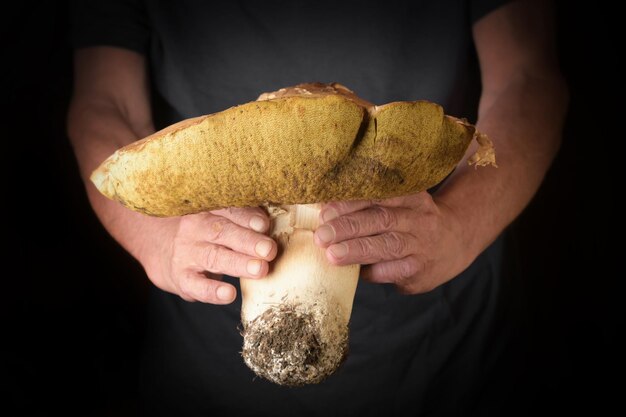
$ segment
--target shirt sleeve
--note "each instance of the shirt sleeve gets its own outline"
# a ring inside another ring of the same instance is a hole
[[[150,36],[150,30],[145,8],[141,0],[75,0],[70,3],[71,42],[74,48],[80,48],[94,46],[115,46],[135,51],[142,54],[147,52]]]
[[[500,7],[508,3],[513,0],[469,0],[469,12],[472,25],[491,12]]]

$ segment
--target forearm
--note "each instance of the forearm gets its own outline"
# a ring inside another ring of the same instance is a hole
[[[539,187],[559,147],[567,100],[566,86],[559,74],[536,76],[519,72],[503,89],[496,91],[485,91],[481,100],[479,111],[478,129],[492,139],[495,145],[498,168],[471,168],[466,162],[474,149],[469,150],[466,158],[436,194],[435,198],[450,208],[456,215],[464,229],[465,246],[471,248],[470,253],[477,254],[486,248],[522,211],[532,198]]]
[[[146,246],[158,244],[143,237],[152,234],[163,237],[164,233],[173,235],[176,230],[178,219],[168,219],[152,218],[129,210],[118,203],[110,200],[101,195],[89,179],[92,171],[106,158],[119,148],[151,133],[147,128],[133,130],[120,112],[114,105],[104,102],[88,102],[77,98],[72,104],[68,120],[69,134],[79,165],[80,173],[84,181],[89,200],[96,214],[109,233],[130,253],[144,265],[150,264],[145,258],[154,254],[154,249]]]

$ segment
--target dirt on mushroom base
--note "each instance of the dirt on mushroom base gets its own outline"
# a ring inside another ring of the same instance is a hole
[[[346,358],[348,349],[348,326],[340,319],[341,313],[339,306],[333,309],[326,306],[297,304],[286,302],[268,309],[255,319],[244,325],[243,335],[244,339],[242,355],[247,365],[257,374],[277,384],[291,386],[297,386],[318,383],[336,371]]]

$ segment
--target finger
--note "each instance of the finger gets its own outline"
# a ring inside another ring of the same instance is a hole
[[[260,233],[265,233],[269,230],[270,222],[269,217],[265,210],[259,207],[254,207],[240,208],[232,207],[211,211],[212,214],[226,218],[239,225],[253,230]]]
[[[343,215],[356,212],[372,206],[395,207],[410,207],[414,208],[424,203],[426,201],[433,199],[427,191],[414,194],[386,199],[330,202],[323,205],[320,214],[320,222],[323,224]]]
[[[327,259],[333,264],[339,265],[360,264],[373,264],[379,262],[400,259],[409,255],[415,244],[415,239],[411,234],[396,232],[389,232],[380,235],[353,239],[349,240],[329,246],[326,250]]]
[[[371,206],[374,204],[372,200],[360,200],[358,201],[350,201],[330,202],[323,205],[320,214],[320,223],[326,223],[340,216],[358,211]]]
[[[178,282],[181,297],[188,301],[197,301],[214,304],[228,304],[235,300],[236,294],[236,288],[230,284],[214,279],[210,279],[199,272],[190,270],[183,273]]]
[[[271,260],[275,258],[278,249],[276,243],[268,237],[247,228],[234,223],[230,220],[224,217],[218,216],[212,216],[204,219],[202,223],[197,226],[196,235],[202,239],[211,243],[227,247],[234,251],[267,260]]]
[[[392,231],[403,232],[410,232],[412,226],[414,222],[411,218],[412,210],[403,208],[394,208],[378,206],[374,206],[352,213],[343,215],[318,227],[315,233],[315,243],[323,247],[330,244],[360,237],[370,236]]]
[[[375,283],[392,283],[401,285],[421,272],[424,265],[417,260],[414,256],[408,256],[401,259],[376,263],[365,267],[361,269],[361,278],[367,281]]]
[[[200,269],[215,273],[228,275],[237,277],[258,278],[267,275],[269,269],[269,265],[267,261],[236,252],[223,246],[209,243],[199,244],[193,246],[190,254],[192,263]]]

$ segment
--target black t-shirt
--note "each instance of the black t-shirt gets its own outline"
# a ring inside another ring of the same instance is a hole
[[[309,81],[340,82],[376,105],[396,100],[427,99],[442,104],[448,114],[474,119],[480,90],[478,69],[471,34],[471,25],[506,0],[324,1],[171,1],[102,0],[75,2],[73,38],[76,47],[111,45],[133,50],[147,56],[158,109],[158,126],[164,126],[184,118],[211,113],[255,99],[262,92]],[[142,367],[141,386],[147,415],[197,415],[346,416],[435,415],[466,414],[486,405],[495,408],[510,379],[493,380],[510,374],[501,367],[510,342],[501,309],[504,286],[512,278],[503,270],[503,238],[498,239],[459,277],[427,294],[413,296],[399,295],[392,286],[359,283],[353,310],[349,358],[338,372],[320,385],[286,389],[255,377],[239,356],[242,340],[238,330],[240,300],[226,307],[187,302],[156,289],[152,290]]]

